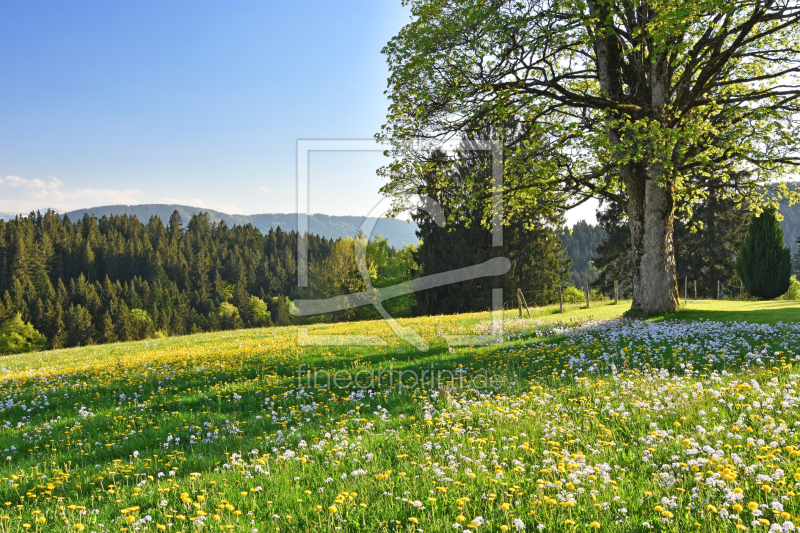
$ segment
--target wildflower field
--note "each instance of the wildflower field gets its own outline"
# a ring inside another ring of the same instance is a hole
[[[297,327],[237,331],[11,356],[0,360],[0,531],[244,531],[422,531],[427,532],[566,531],[795,531],[800,522],[800,324],[746,311],[761,321],[707,320],[701,307],[687,314],[647,321],[590,317],[592,309],[552,318],[521,319],[507,312],[500,329],[487,313],[402,320],[423,335],[432,347],[423,353],[394,337],[384,322],[308,326],[307,336],[358,333],[384,336],[386,346],[298,346]],[[500,342],[481,346],[447,347],[443,334],[496,335]],[[800,307],[788,301],[779,310],[781,316],[800,316]],[[594,311],[609,318],[625,309],[621,304]]]

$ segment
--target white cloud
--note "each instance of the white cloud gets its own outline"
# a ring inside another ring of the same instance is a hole
[[[0,178],[0,184],[14,188],[19,187],[36,190],[58,189],[63,183],[57,178],[51,178],[49,182],[47,183],[39,179],[27,179],[16,176],[9,175],[4,178]]]
[[[70,188],[59,179],[54,177],[43,179],[35,178],[31,179],[10,175],[0,179],[0,212],[21,213],[26,214],[32,211],[51,208],[63,213],[74,210],[105,205],[133,205],[154,201],[146,197],[143,191],[138,189],[80,188]],[[211,209],[230,214],[242,214],[241,208],[233,205],[221,203],[205,203],[202,198],[161,198],[160,202],[183,205],[204,209]]]
[[[270,189],[264,186],[262,186],[261,185],[260,190],[265,193],[269,193],[270,191]]]
[[[60,179],[53,177],[49,178],[45,181],[37,178],[31,179],[10,175],[0,179],[0,210],[11,212],[27,213],[33,210],[41,210],[52,208],[62,212],[83,208],[112,204],[126,204],[137,203],[142,198],[142,191],[135,189],[118,190],[114,189],[72,188],[64,187],[64,183]]]

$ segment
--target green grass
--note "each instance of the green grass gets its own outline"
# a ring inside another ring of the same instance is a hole
[[[486,334],[492,321],[489,313],[401,320],[429,340],[430,350],[420,353],[396,338],[384,322],[308,326],[308,335],[380,335],[387,343],[379,346],[297,346],[299,327],[237,331],[5,357],[0,368],[0,459],[0,531],[291,531],[436,531],[514,531],[523,524],[527,531],[590,531],[703,531],[770,530],[756,519],[782,524],[800,517],[795,475],[800,467],[800,372],[800,333],[797,302],[690,302],[686,309],[645,322],[613,320],[597,327],[595,321],[620,317],[630,304],[593,304],[590,309],[537,309],[532,319],[504,312],[503,343],[449,348],[440,334]],[[339,370],[355,375],[365,387],[345,383]],[[746,506],[755,503],[757,517]]]
[[[722,321],[743,321],[757,323],[774,324],[778,322],[800,322],[800,301],[782,300],[765,301],[691,300],[681,300],[682,308],[676,312],[662,315],[661,318],[688,320],[697,320],[702,319]],[[596,320],[620,317],[630,309],[630,301],[620,301],[617,305],[612,302],[592,302],[590,308],[586,308],[585,304],[579,305],[564,304],[564,313],[560,313],[557,305],[530,309],[532,317],[538,319],[563,320]],[[520,315],[518,310],[506,310],[503,315],[508,318]],[[523,317],[529,317],[523,308]]]
[[[795,322],[800,321],[800,302],[796,301],[777,300],[773,301],[732,301],[710,300],[688,300],[687,305],[675,314],[674,319],[693,320],[704,319],[722,321],[743,321],[757,323]]]

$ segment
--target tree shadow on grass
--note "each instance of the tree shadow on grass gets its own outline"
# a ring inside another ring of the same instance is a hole
[[[709,308],[701,307],[707,302],[700,301],[696,304],[689,300],[688,308],[682,308],[674,312],[655,315],[647,318],[694,321],[699,320],[742,322],[765,324],[800,322],[800,301],[778,300],[753,302],[752,305],[746,305],[752,302],[738,302],[730,309],[714,308],[721,304],[716,301],[708,301]]]

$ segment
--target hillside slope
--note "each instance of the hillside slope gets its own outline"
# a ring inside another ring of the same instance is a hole
[[[394,335],[383,321],[319,325],[301,333],[322,342],[298,346],[298,327],[252,329],[7,356],[0,368],[0,410],[3,414],[0,502],[7,502],[1,524],[3,533],[178,532],[263,533],[269,531],[436,533],[560,531],[614,533],[644,531],[651,522],[655,531],[768,532],[754,517],[768,516],[774,532],[797,531],[791,520],[799,514],[794,476],[799,471],[798,434],[800,404],[796,398],[800,325],[775,320],[778,303],[717,301],[694,305],[668,319],[598,321],[598,312],[618,316],[629,306],[609,304],[549,316],[556,322],[518,317],[515,308],[504,313],[500,342],[485,343],[494,327],[492,313],[419,317],[398,322],[430,343],[422,353]],[[354,347],[340,341],[352,335],[373,335],[385,344]],[[444,335],[478,335],[475,346],[447,346]],[[772,320],[743,322],[753,308],[756,316]]]

